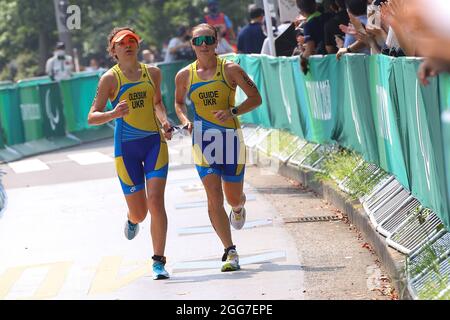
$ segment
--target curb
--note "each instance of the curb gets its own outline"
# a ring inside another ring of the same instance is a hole
[[[5,163],[15,161],[49,152],[56,151],[76,146],[83,144],[110,138],[114,137],[114,129],[108,126],[104,126],[94,130],[87,130],[70,133],[61,137],[52,137],[31,141],[25,143],[8,146],[4,149],[0,149],[0,162]]]
[[[252,149],[248,149],[248,153],[253,163],[260,167],[269,167],[278,174],[296,181],[311,190],[330,203],[337,209],[341,211],[349,220],[363,235],[365,239],[373,249],[388,273],[397,292],[400,300],[411,300],[413,299],[409,293],[407,281],[404,270],[405,266],[406,256],[392,248],[388,246],[385,237],[378,233],[371,223],[369,218],[359,201],[353,201],[334,184],[327,182],[316,181],[314,172],[282,162],[276,158],[268,156],[255,148]]]
[[[104,139],[111,138],[114,136],[114,126],[104,125],[96,128],[92,128],[90,129],[73,132],[69,133],[73,136],[81,141],[81,143],[91,142]]]

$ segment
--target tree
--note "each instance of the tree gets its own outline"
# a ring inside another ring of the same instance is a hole
[[[85,62],[91,56],[106,57],[107,36],[113,27],[122,26],[133,26],[143,39],[143,46],[147,47],[151,45],[161,48],[164,42],[174,36],[177,29],[182,24],[192,27],[202,21],[207,1],[202,0],[69,0],[70,4],[78,5],[81,10],[81,29],[71,31],[73,45],[80,53]],[[49,0],[0,0],[0,70],[4,69],[7,64],[14,59],[19,61],[19,77],[28,77],[43,74],[46,59],[51,55],[54,45],[58,38],[53,2]],[[235,30],[247,22],[247,9],[252,0],[220,0],[220,9],[230,17],[234,24]]]

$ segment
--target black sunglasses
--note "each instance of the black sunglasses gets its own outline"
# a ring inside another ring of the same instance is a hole
[[[192,40],[192,44],[195,46],[200,46],[204,43],[207,45],[212,45],[216,43],[216,38],[213,36],[201,36],[197,37],[194,37]]]

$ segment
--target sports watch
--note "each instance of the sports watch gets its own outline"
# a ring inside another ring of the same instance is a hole
[[[232,117],[236,117],[238,114],[238,109],[237,107],[233,107],[232,109],[231,107],[231,114],[234,116]]]

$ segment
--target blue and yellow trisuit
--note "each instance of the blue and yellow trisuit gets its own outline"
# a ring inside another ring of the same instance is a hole
[[[225,182],[241,182],[244,178],[246,155],[246,150],[242,135],[240,124],[237,118],[228,119],[225,123],[222,123],[215,118],[213,111],[224,110],[234,107],[235,99],[235,90],[227,80],[224,71],[224,66],[226,61],[217,57],[217,69],[212,79],[204,80],[199,77],[197,71],[197,62],[192,63],[189,67],[190,73],[190,84],[188,95],[194,106],[194,122],[193,145],[194,162],[201,179],[210,174],[215,174],[220,176]]]
[[[168,149],[167,144],[161,132],[159,123],[155,115],[154,104],[155,86],[145,64],[141,64],[142,73],[139,81],[130,81],[123,73],[117,64],[111,69],[118,83],[118,87],[114,95],[112,102],[113,109],[121,100],[126,100],[129,107],[129,114],[125,117],[116,119],[115,132],[114,136],[115,144],[115,162],[118,175],[124,194],[129,195],[144,189],[146,180],[157,177],[166,179],[168,170]]]

